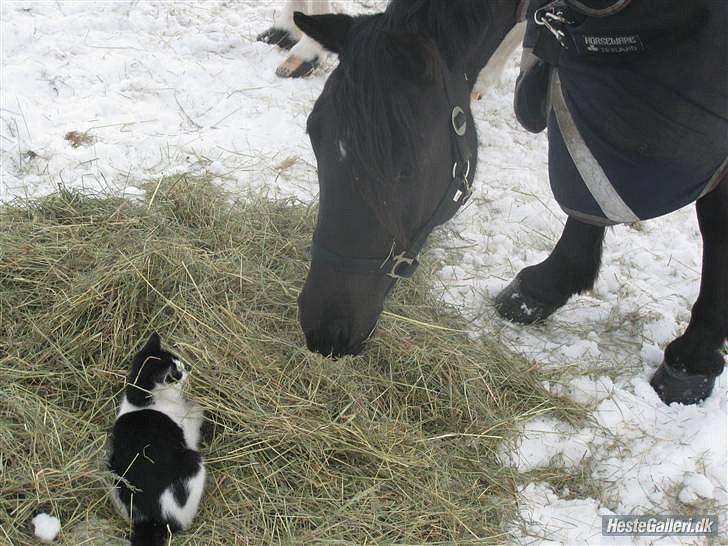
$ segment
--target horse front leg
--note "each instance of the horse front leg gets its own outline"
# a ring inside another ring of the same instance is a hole
[[[691,319],[685,333],[671,342],[665,350],[665,359],[651,380],[651,385],[665,403],[678,402],[685,404],[697,403],[710,395],[717,377],[722,373],[725,363],[721,350],[728,335],[728,178],[725,178],[720,186],[697,201],[696,208],[703,244],[703,258],[701,282],[699,296],[692,309]]]
[[[605,228],[586,224],[572,218],[568,218],[559,241],[548,258],[539,264],[524,268],[508,286],[496,297],[495,306],[501,316],[513,322],[528,324],[544,320],[557,309],[566,303],[571,296],[591,289],[597,277],[601,262],[602,248]]]

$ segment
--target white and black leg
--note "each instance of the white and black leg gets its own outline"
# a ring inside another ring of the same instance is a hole
[[[307,6],[306,0],[288,0],[282,11],[274,17],[274,22],[272,26],[257,36],[257,41],[279,46],[284,49],[291,49],[300,39],[302,34],[293,21],[293,12],[300,11],[306,12]]]
[[[289,78],[305,77],[312,73],[319,64],[324,52],[323,47],[317,42],[307,35],[303,35],[297,43],[292,47],[289,55],[284,62],[280,64],[276,70],[276,74],[280,77]],[[305,2],[298,2],[301,4],[305,4],[304,9],[296,10],[308,15],[316,15],[330,12],[329,0],[309,0]],[[300,34],[300,29],[296,29]]]
[[[292,49],[286,60],[277,67],[276,74],[280,77],[289,78],[305,77],[311,74],[319,64],[323,53],[323,49],[320,44],[305,34]]]

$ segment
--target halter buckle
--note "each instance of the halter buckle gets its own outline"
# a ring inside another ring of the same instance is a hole
[[[461,178],[465,179],[467,184],[467,181],[470,170],[470,162],[468,158],[465,162],[465,172],[461,175]],[[452,173],[453,180],[459,176],[457,171],[459,163],[457,161],[453,164]]]
[[[463,174],[458,174],[457,170],[458,168],[458,161],[453,164],[452,175],[453,179],[459,179],[461,183],[460,187],[455,191],[452,200],[460,206],[464,205],[471,195],[472,193],[472,184],[468,178],[470,170],[470,161],[466,159],[465,166],[465,170]]]
[[[406,251],[402,251],[400,254],[393,256],[391,254],[387,261],[381,266],[384,267],[390,260],[393,261],[390,270],[385,274],[395,279],[410,278],[419,264],[415,258],[406,256]],[[398,268],[404,264],[406,266],[402,272],[398,272]]]

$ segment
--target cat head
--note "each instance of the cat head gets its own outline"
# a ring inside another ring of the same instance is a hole
[[[127,378],[126,395],[129,402],[136,406],[150,405],[156,396],[168,394],[172,391],[179,392],[188,375],[184,364],[175,354],[161,349],[161,341],[159,335],[154,331],[134,358]]]

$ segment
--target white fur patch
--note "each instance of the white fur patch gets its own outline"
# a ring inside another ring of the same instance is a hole
[[[158,411],[166,415],[182,428],[187,447],[194,450],[198,449],[200,433],[204,411],[198,404],[184,399],[178,387],[173,386],[168,388],[160,387],[155,388],[153,392],[153,403],[146,408]]]
[[[172,359],[172,361],[175,365],[178,371],[181,371],[183,374],[186,373],[186,366],[178,359]]]
[[[188,493],[188,497],[186,502],[182,507],[178,504],[174,497],[171,486],[164,491],[160,497],[160,506],[162,514],[166,518],[175,518],[183,529],[189,528],[197,512],[204,488],[206,477],[206,467],[201,463],[198,473],[185,482]]]

